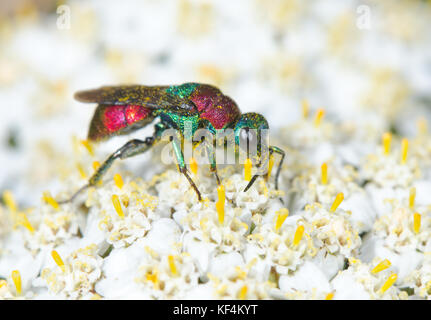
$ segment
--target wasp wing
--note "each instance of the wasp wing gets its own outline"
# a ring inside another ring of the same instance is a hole
[[[172,95],[167,92],[168,86],[153,86],[131,85],[125,86],[106,86],[96,89],[81,91],[75,93],[74,98],[80,102],[91,103],[96,103],[106,105],[138,105],[153,109],[169,109],[180,113],[193,112],[197,112],[195,105],[189,100]]]

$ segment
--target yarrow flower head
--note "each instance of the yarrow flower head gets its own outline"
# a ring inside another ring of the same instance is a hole
[[[147,186],[143,185],[138,182],[132,181],[125,184],[120,177],[121,182],[112,182],[104,188],[104,192],[100,193],[100,190],[93,189],[90,193],[86,204],[93,208],[89,214],[95,217],[98,229],[107,235],[107,242],[111,244],[115,247],[121,247],[129,245],[146,234],[150,230],[151,222],[159,217],[156,212],[158,201],[157,197],[150,195],[147,190]],[[109,192],[105,191],[109,188]]]
[[[421,266],[415,270],[405,279],[405,283],[407,284],[409,288],[413,288],[414,293],[418,296],[426,299],[431,301],[431,256],[430,252],[427,252]]]
[[[97,254],[98,248],[93,244],[77,250],[67,256],[62,258],[57,251],[53,251],[51,255],[56,265],[51,268],[44,268],[41,273],[40,277],[34,280],[34,285],[38,287],[47,287],[50,294],[66,299],[87,299],[94,298],[95,293],[94,289],[95,283],[102,277],[101,268],[104,260]]]
[[[353,296],[364,299],[380,299],[385,300],[389,299],[394,300],[403,299],[407,299],[408,296],[406,292],[401,291],[394,285],[397,280],[397,274],[392,271],[391,269],[386,267],[388,263],[377,258],[370,264],[364,263],[352,257],[349,261],[349,267],[345,270],[339,272],[332,282],[335,290],[335,294],[334,298],[341,299],[348,299]]]
[[[149,247],[146,247],[146,254],[139,269],[139,274],[135,279],[135,281],[144,285],[149,297],[153,299],[170,299],[185,296],[186,292],[198,285],[199,272],[191,256],[187,253],[183,253],[173,252],[172,254],[164,255],[159,254]]]

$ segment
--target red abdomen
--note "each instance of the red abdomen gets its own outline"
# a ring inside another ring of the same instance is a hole
[[[196,106],[201,118],[206,119],[212,124],[215,129],[222,129],[239,118],[241,113],[237,105],[230,97],[223,95],[219,89],[209,85],[199,85],[189,97],[189,98]]]
[[[130,132],[134,125],[139,123],[142,127],[147,123],[152,121],[154,117],[151,117],[152,111],[151,109],[141,106],[135,105],[99,105],[97,108],[90,125],[90,128],[88,138],[95,141],[101,140],[115,134],[126,134]],[[143,120],[149,120],[144,122]]]
[[[147,117],[151,110],[147,108],[141,106],[133,105],[125,105],[121,106],[108,106],[104,112],[103,123],[109,132],[115,132],[124,128]]]

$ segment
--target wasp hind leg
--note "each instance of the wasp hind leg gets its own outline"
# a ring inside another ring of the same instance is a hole
[[[78,190],[70,199],[64,201],[58,202],[61,204],[73,202],[76,197],[83,191],[92,186],[96,186],[112,165],[117,159],[124,159],[138,155],[143,153],[150,149],[154,144],[156,140],[156,135],[151,136],[153,137],[148,137],[144,140],[135,139],[128,142],[108,157],[102,165],[98,169],[93,175],[90,179],[88,183]]]

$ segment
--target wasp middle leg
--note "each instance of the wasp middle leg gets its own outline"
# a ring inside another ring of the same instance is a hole
[[[217,169],[216,158],[214,147],[214,146],[207,143],[206,145],[207,155],[209,159],[210,163],[210,169],[212,173],[214,173],[215,176],[217,181],[217,185],[219,186],[221,185],[221,181],[218,175]]]
[[[172,137],[173,139],[171,140],[173,145],[173,148],[177,162],[179,169],[179,170],[187,179],[195,191],[198,197],[198,200],[201,201],[202,199],[201,194],[196,185],[190,176],[187,171],[187,168],[184,160],[184,156],[181,149],[181,143],[178,138],[179,137]]]

